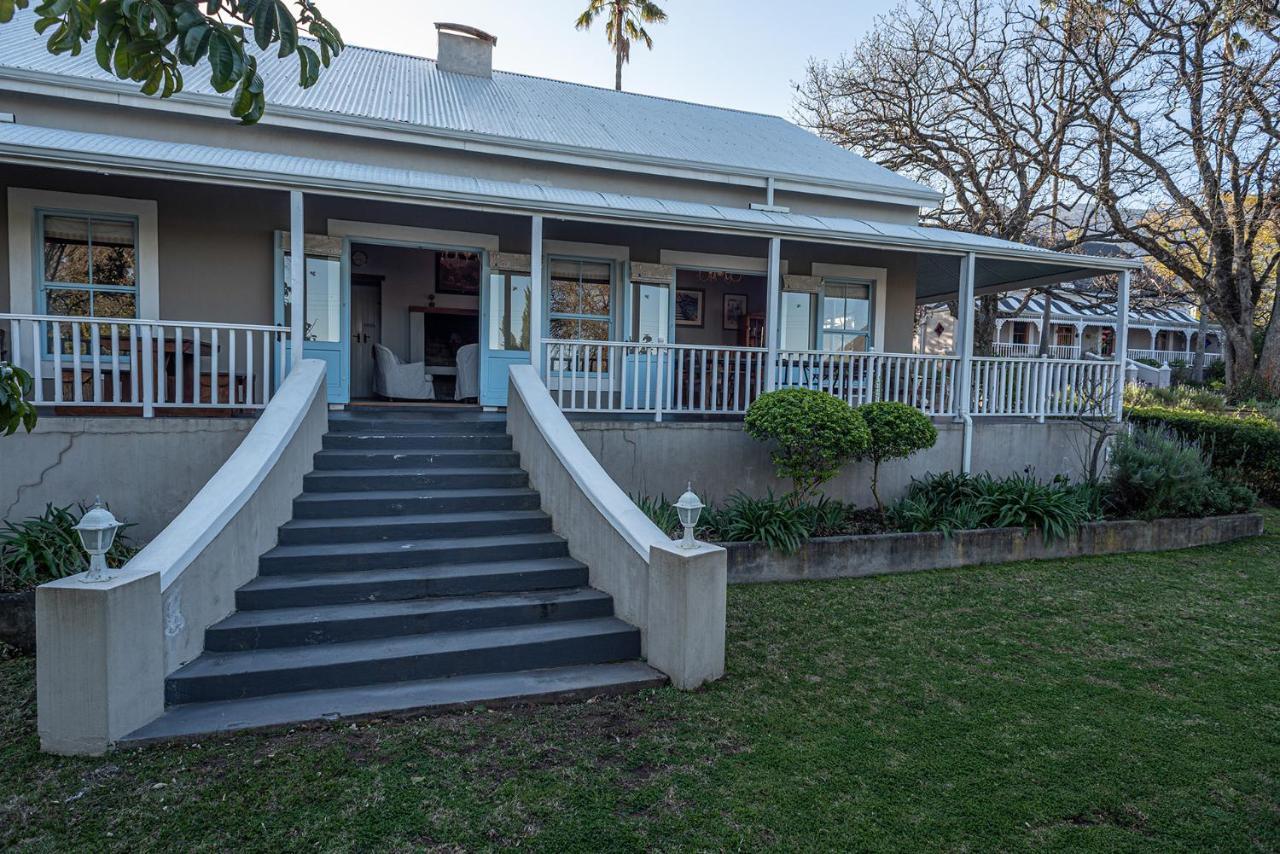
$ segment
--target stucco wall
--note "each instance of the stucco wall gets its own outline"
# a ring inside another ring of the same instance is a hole
[[[128,532],[137,541],[148,541],[172,519],[232,453],[252,426],[252,418],[158,418],[86,416],[43,416],[30,436],[23,432],[0,438],[0,520],[16,521],[42,512],[47,502],[60,506],[81,502],[89,505],[99,494],[119,519],[137,525]]]
[[[678,498],[690,481],[702,499],[720,500],[738,491],[761,497],[771,488],[776,495],[790,490],[791,482],[776,478],[767,447],[745,435],[740,421],[701,422],[677,421],[662,422],[577,419],[572,422],[582,441],[628,495]],[[1028,420],[976,420],[973,447],[973,471],[1004,475],[1018,473],[1031,466],[1042,479],[1058,474],[1079,475],[1087,438],[1084,430],[1072,422],[1049,422],[1038,424]],[[937,445],[904,461],[893,461],[882,465],[880,493],[888,501],[901,495],[912,478],[931,472],[960,470],[962,426],[952,421],[934,420],[939,433]],[[826,495],[864,505],[871,503],[869,464],[855,463],[823,487]]]

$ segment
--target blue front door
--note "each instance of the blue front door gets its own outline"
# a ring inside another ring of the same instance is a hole
[[[532,278],[526,273],[492,271],[482,280],[481,325],[480,403],[487,406],[506,406],[507,400],[509,367],[514,364],[528,364],[530,360],[530,347],[532,314],[530,300]]]
[[[304,357],[325,361],[328,403],[345,404],[350,401],[350,362],[349,339],[350,316],[349,241],[345,241],[341,257],[307,255],[305,270],[305,286]],[[293,301],[288,285],[291,273],[291,259],[285,249],[278,250],[275,288],[276,324],[289,326]],[[282,246],[281,236],[277,235],[276,246]]]

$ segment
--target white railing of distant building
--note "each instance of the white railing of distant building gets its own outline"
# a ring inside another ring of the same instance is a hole
[[[288,371],[289,329],[279,326],[75,317],[0,313],[0,328],[6,332],[3,358],[30,373],[33,379],[32,402],[37,405],[137,409],[148,418],[157,410],[253,410],[265,407]]]
[[[1127,350],[1127,356],[1132,359],[1152,360],[1162,364],[1180,362],[1189,366],[1193,364],[1196,356],[1195,351],[1150,349],[1130,347]],[[1206,351],[1204,355],[1206,365],[1221,358],[1221,353]]]
[[[1034,358],[1039,356],[1039,344],[996,342],[994,346],[995,355],[1019,358]],[[1049,346],[1049,355],[1054,358],[1061,359],[1076,359],[1080,357],[1080,347],[1073,345],[1064,345],[1054,344]]]
[[[543,342],[542,378],[554,400],[565,412],[650,415],[659,420],[666,415],[741,416],[769,386],[768,355],[765,349],[678,344],[564,340]],[[933,416],[954,416],[960,404],[958,356],[864,352],[860,353],[780,350],[773,365],[775,388],[804,387],[828,392],[855,406],[874,401],[900,401]],[[1109,414],[1111,393],[1118,376],[1114,361],[974,357],[969,393],[969,414],[976,416],[1005,416],[1035,418]]]

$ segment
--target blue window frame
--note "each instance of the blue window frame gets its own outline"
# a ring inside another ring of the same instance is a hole
[[[36,214],[38,259],[39,304],[41,313],[52,315],[120,319],[136,318],[138,314],[138,223],[135,217],[73,211],[38,210]],[[70,353],[71,333],[69,328],[63,332],[62,352]],[[88,329],[82,329],[82,339],[87,347]],[[45,348],[53,349],[51,340]]]
[[[613,340],[615,297],[615,264],[607,259],[548,257],[546,297],[547,316],[545,337],[549,340],[571,340],[606,341]],[[607,350],[578,353],[574,363],[563,367],[575,371],[594,372],[608,370]]]

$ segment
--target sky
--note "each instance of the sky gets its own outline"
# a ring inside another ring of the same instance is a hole
[[[873,25],[875,16],[893,8],[890,0],[658,0],[670,19],[649,29],[655,41],[653,51],[634,46],[631,63],[623,69],[623,87],[630,91],[783,116],[793,118],[793,83],[800,81],[809,57],[835,58]],[[474,25],[498,37],[493,66],[498,69],[612,88],[615,65],[600,22],[587,32],[575,31],[574,22],[588,0],[318,0],[318,5],[350,44],[430,57],[436,54],[435,21]]]

